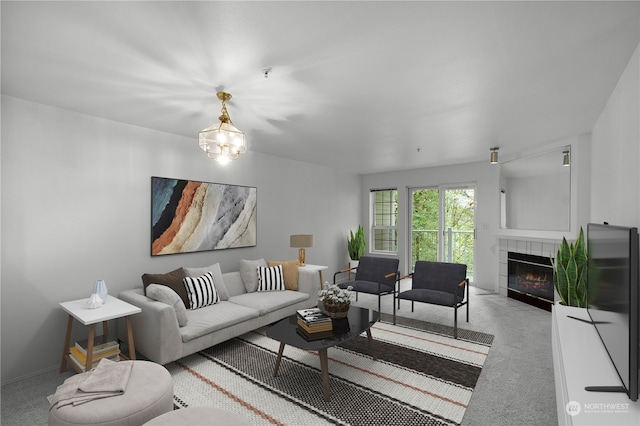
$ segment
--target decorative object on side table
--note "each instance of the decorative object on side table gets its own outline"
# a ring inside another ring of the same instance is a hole
[[[88,309],[95,309],[100,307],[106,302],[108,293],[104,280],[99,279],[95,281],[93,286],[92,293],[90,297],[87,302]]]
[[[93,293],[97,293],[100,297],[102,301],[103,304],[106,303],[108,293],[105,281],[101,279],[95,281],[93,289]]]
[[[97,293],[93,293],[90,297],[87,302],[87,307],[90,309],[96,309],[101,307],[103,303],[102,299],[100,297]]]
[[[554,272],[553,277],[555,287],[561,299],[561,303],[567,306],[572,306],[584,308],[587,307],[587,260],[588,258],[583,230],[581,226],[579,233],[578,239],[570,245],[564,237],[555,259],[552,259]]]
[[[350,305],[351,292],[352,288],[350,285],[347,289],[342,289],[335,285],[330,285],[329,287],[322,290],[318,293],[319,300],[323,302],[325,311],[331,318],[343,318],[347,316]]]
[[[306,266],[306,259],[305,248],[313,247],[313,235],[307,234],[297,234],[290,236],[290,247],[299,248],[299,266],[302,267]]]

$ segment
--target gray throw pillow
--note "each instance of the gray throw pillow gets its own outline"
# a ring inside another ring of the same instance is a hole
[[[182,327],[188,323],[188,320],[186,308],[181,298],[174,290],[167,286],[155,284],[149,284],[146,289],[147,297],[169,305],[173,307],[175,311],[179,326]]]
[[[266,260],[262,259],[252,260],[241,259],[239,262],[239,271],[246,290],[249,293],[257,291],[258,287],[258,275],[257,270],[258,266],[267,267]]]
[[[192,268],[184,267],[185,275],[188,277],[199,277],[209,272],[213,275],[214,286],[217,293],[221,301],[229,300],[228,292],[224,283],[223,275],[220,266],[218,262],[214,264],[206,267]]]

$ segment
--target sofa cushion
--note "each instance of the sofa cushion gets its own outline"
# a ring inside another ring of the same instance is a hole
[[[200,277],[185,277],[184,282],[190,302],[189,309],[196,309],[217,303],[220,301],[213,282],[212,273],[208,272]]]
[[[219,263],[216,263],[206,267],[184,267],[185,276],[192,277],[197,277],[203,275],[208,272],[211,272],[215,288],[219,296],[221,301],[229,300],[229,296],[225,284],[222,272]]]
[[[280,309],[308,299],[309,295],[307,293],[285,290],[286,291],[260,292],[247,293],[236,296],[230,297],[229,302],[239,305],[257,310],[261,316]]]
[[[257,269],[258,279],[259,283],[257,291],[261,292],[266,291],[281,291],[285,290],[283,275],[282,270],[282,265],[278,265],[270,267],[258,266]]]
[[[259,316],[258,310],[238,305],[229,301],[220,301],[222,302],[195,310],[189,310],[187,313],[189,321],[185,327],[181,327],[179,331],[183,342],[187,342],[197,338],[225,328],[231,327],[242,322],[250,320]]]
[[[241,259],[239,262],[239,271],[240,273],[247,292],[253,292],[257,291],[258,283],[257,266],[268,266],[263,258],[255,260],[251,260]]]
[[[267,261],[267,266],[272,267],[270,266],[282,265],[283,269],[283,273],[285,288],[289,290],[298,290],[299,265],[299,261],[297,258],[296,260],[284,261]]]
[[[148,285],[153,284],[165,285],[173,289],[180,297],[185,305],[185,306],[189,306],[189,301],[183,281],[185,274],[183,268],[179,268],[164,274],[150,274],[146,273],[142,275],[143,286],[145,295],[146,295],[146,289]]]
[[[230,298],[235,295],[244,294],[247,292],[243,282],[239,271],[235,271],[231,272],[225,273],[223,275],[226,289]]]
[[[176,313],[177,320],[180,327],[185,326],[188,322],[185,304],[175,291],[168,286],[155,284],[150,284],[146,289],[147,297],[169,305],[173,307]]]

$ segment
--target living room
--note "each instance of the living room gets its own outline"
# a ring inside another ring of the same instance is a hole
[[[3,70],[2,101],[2,219],[1,285],[2,385],[56,369],[60,361],[60,345],[67,317],[58,303],[88,297],[94,280],[104,279],[112,295],[141,285],[140,276],[145,272],[162,273],[182,266],[199,267],[219,261],[223,271],[235,270],[239,259],[293,259],[298,251],[289,246],[290,234],[314,234],[314,245],[306,250],[308,263],[328,266],[326,279],[348,263],[346,238],[360,223],[369,233],[369,190],[383,188],[398,188],[400,222],[407,218],[406,188],[473,181],[476,191],[476,254],[473,286],[499,293],[499,236],[506,233],[500,229],[500,167],[489,163],[489,144],[482,144],[474,158],[455,164],[434,165],[363,173],[285,157],[252,149],[224,167],[212,162],[197,146],[197,126],[191,138],[90,113],[83,113],[83,97],[99,97],[101,93],[95,86],[49,103],[27,90],[20,91],[5,79],[6,56],[5,43],[23,32],[11,32],[28,21],[8,23],[8,11],[21,12],[19,2],[2,2]],[[568,145],[572,151],[573,216],[570,231],[559,233],[518,233],[515,237],[556,239],[563,234],[574,240],[580,226],[599,221],[640,227],[640,134],[639,31],[637,23],[625,37],[628,43],[616,78],[592,89],[591,96],[603,99],[601,110],[585,112],[590,128],[577,127],[573,133],[556,133],[554,138],[530,141],[537,119],[533,114],[522,126],[522,145],[510,149],[508,138],[499,143],[501,161]],[[157,176],[257,187],[257,243],[254,247],[155,257],[150,255],[150,177]],[[238,95],[228,109],[238,128],[249,130],[242,119],[250,108]],[[206,94],[204,113],[210,122],[219,112],[214,93]],[[398,244],[401,272],[408,273],[407,244]],[[401,106],[402,99],[379,99],[389,110]],[[60,46],[51,54],[74,56],[73,49]],[[277,65],[267,78],[259,74],[260,81],[278,80]],[[156,110],[156,124],[173,118],[164,116],[164,111]],[[86,338],[85,332],[77,326],[72,339]],[[594,33],[594,46],[607,38]],[[224,81],[210,81],[209,87],[230,84]],[[46,64],[55,78],[55,62]],[[45,84],[53,87],[58,83],[52,76]],[[261,144],[260,136],[250,142],[255,147]],[[268,139],[264,130],[255,134]],[[103,105],[105,111],[119,106]],[[294,122],[293,129],[305,124]],[[176,84],[169,75],[169,84]]]

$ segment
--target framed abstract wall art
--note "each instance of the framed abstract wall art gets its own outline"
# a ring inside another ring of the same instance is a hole
[[[257,188],[252,187],[222,184],[158,177],[151,177],[151,256],[256,246],[257,229]]]

